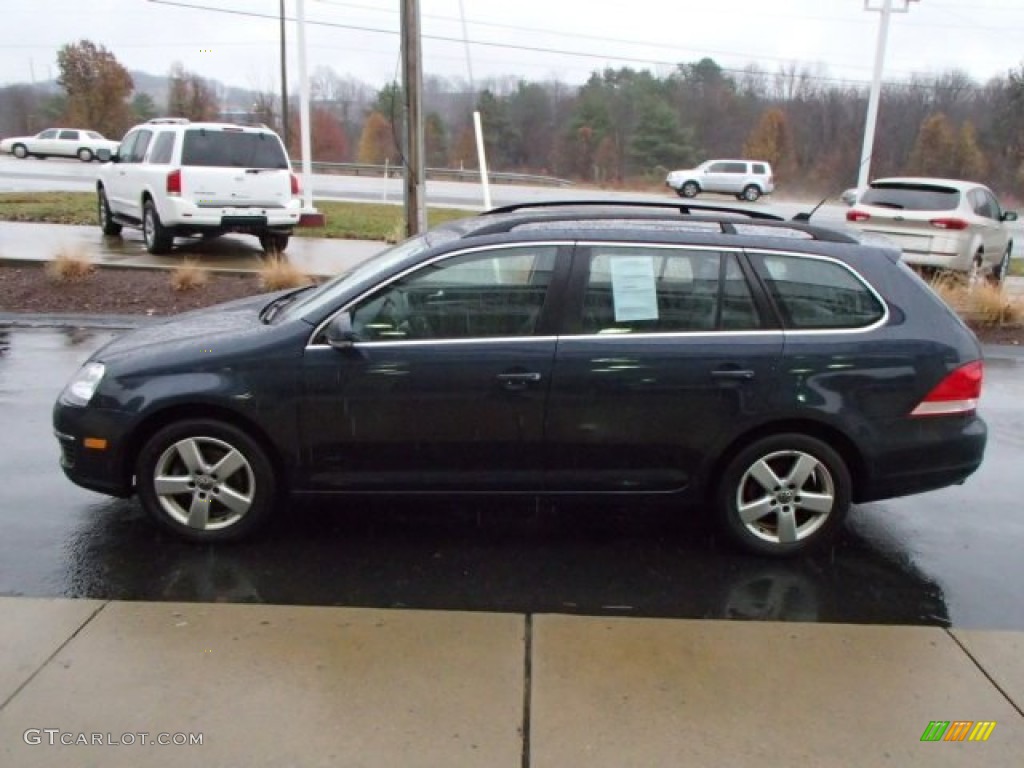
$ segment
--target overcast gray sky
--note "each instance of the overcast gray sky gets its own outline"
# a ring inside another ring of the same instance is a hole
[[[477,0],[462,0],[474,78],[507,75],[581,83],[590,72],[608,66],[646,68],[665,75],[675,63],[713,57],[722,67],[740,69],[753,62],[772,72],[783,63],[821,67],[820,76],[857,81],[870,80],[879,14],[866,11],[861,0]],[[175,60],[196,73],[234,85],[273,91],[279,87],[277,0],[5,0],[0,0],[0,83],[39,81],[57,75],[56,52],[62,44],[85,38],[108,47],[127,68],[164,75]],[[904,79],[912,73],[938,73],[957,67],[981,82],[1024,63],[1024,0],[921,0],[893,17],[886,63],[886,79]],[[310,71],[323,64],[377,86],[399,77],[399,0],[305,0]],[[420,0],[426,73],[466,79],[469,71],[458,0]],[[295,24],[289,23],[291,82],[296,79]],[[298,0],[286,0],[287,14],[294,16]]]

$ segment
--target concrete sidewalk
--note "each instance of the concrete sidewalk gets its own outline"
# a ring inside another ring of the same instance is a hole
[[[677,620],[218,604],[191,604],[0,598],[0,766],[451,766],[571,768],[577,766],[1019,766],[1024,750],[1024,634],[930,628]],[[921,742],[922,733],[932,720],[996,722],[988,742]]]

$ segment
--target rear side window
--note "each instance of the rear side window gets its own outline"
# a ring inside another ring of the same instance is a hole
[[[182,153],[182,165],[189,166],[277,169],[285,169],[289,167],[282,145],[275,135],[269,133],[197,128],[185,131]]]
[[[70,130],[64,130],[59,133],[59,138],[63,140],[79,140],[78,131]]]
[[[849,269],[836,262],[813,258],[779,254],[752,254],[752,260],[759,269],[787,327],[797,329],[855,329],[871,325],[884,317],[884,308],[874,293]]]
[[[858,200],[859,204],[913,211],[940,211],[953,210],[958,207],[960,200],[960,192],[954,188],[935,185],[905,184],[872,184]]]
[[[752,167],[754,174],[761,175],[767,175],[768,171],[766,165],[759,163],[755,163]]]
[[[171,132],[161,132],[157,137],[149,161],[152,164],[169,164],[173,154],[175,134]]]
[[[615,246],[594,246],[590,252],[590,270],[584,300],[581,333],[588,334],[669,333],[752,329],[760,327],[760,319],[748,285],[737,263],[735,254],[713,251]]]

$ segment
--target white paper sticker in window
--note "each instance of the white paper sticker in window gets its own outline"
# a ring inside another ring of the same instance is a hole
[[[625,322],[643,320],[654,320],[658,318],[658,309],[653,258],[649,256],[618,256],[611,259],[611,273],[615,318],[616,322]]]

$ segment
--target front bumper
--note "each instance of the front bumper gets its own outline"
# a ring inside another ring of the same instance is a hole
[[[84,488],[117,497],[127,497],[133,494],[132,473],[133,458],[127,440],[130,426],[128,418],[121,412],[93,408],[70,406],[59,402],[54,406],[53,417],[54,432],[61,448],[60,465],[66,476],[74,483]],[[103,448],[89,447],[86,443],[87,438],[106,441]]]

